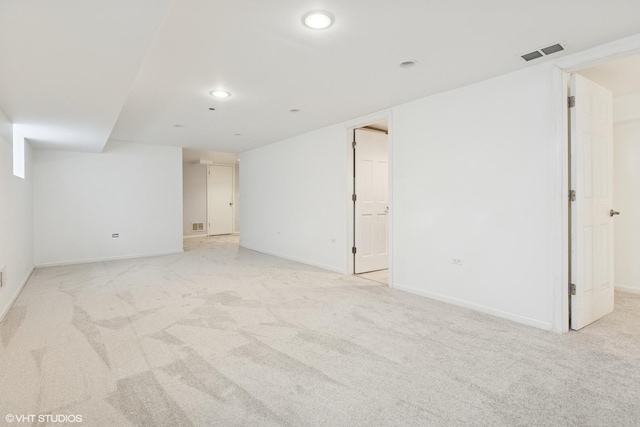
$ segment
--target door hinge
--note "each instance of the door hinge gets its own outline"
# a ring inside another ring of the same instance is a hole
[[[355,149],[357,148],[357,144],[355,140],[352,142],[352,148]]]
[[[570,190],[569,193],[569,200],[571,201],[575,201],[576,199],[576,191],[574,190]]]
[[[356,202],[357,198],[357,195],[356,194],[352,194],[352,201],[355,202]]]
[[[576,295],[576,285],[574,284],[569,284],[569,294],[572,295]]]
[[[353,247],[352,248],[352,254],[356,254],[357,251],[355,246]]]
[[[568,99],[568,108],[572,108],[575,107],[575,101],[576,103],[575,96],[569,96]]]

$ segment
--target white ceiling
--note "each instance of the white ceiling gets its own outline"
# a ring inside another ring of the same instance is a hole
[[[459,0],[453,1],[389,0],[135,0],[88,1],[84,0],[0,0],[0,107],[12,121],[27,125],[38,146],[100,151],[108,137],[121,140],[218,151],[239,152],[436,93],[529,66],[520,60],[518,55],[558,42],[566,42],[569,54],[639,32],[640,1],[560,0],[515,1],[511,0]],[[316,9],[330,10],[336,18],[335,24],[325,31],[312,31],[300,24],[303,13]],[[233,93],[227,100],[212,99],[207,92],[221,87]],[[420,65],[409,69],[399,68],[399,62],[414,58]]]
[[[614,97],[622,96],[640,92],[640,55],[635,55],[629,57],[599,65],[588,69],[582,70],[578,73],[611,90]]]
[[[111,132],[151,43],[171,0],[119,0],[97,1],[67,0],[0,0],[0,107],[11,121],[25,126],[25,136],[36,146],[89,151],[101,151]]]

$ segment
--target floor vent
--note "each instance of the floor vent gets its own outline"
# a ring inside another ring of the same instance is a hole
[[[204,231],[204,228],[203,223],[192,223],[192,231]]]
[[[553,45],[543,48],[521,55],[522,59],[528,62],[542,57],[548,55],[549,55],[565,50],[565,48],[562,44],[558,43]]]

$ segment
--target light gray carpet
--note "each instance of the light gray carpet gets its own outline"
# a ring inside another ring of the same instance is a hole
[[[315,425],[322,426],[445,425],[508,426],[640,426],[640,296],[617,294],[617,312],[577,333],[557,335],[405,293],[357,277],[345,276],[238,248],[236,237],[187,239],[185,254],[151,258],[41,269],[37,269],[0,329],[0,424],[7,414],[82,414],[85,426]]]

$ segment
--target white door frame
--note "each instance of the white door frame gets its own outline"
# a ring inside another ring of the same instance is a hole
[[[559,152],[561,181],[561,187],[559,191],[560,200],[557,206],[560,214],[559,223],[561,235],[561,245],[556,247],[562,252],[559,257],[561,261],[556,267],[554,294],[553,319],[552,324],[554,332],[569,333],[569,292],[568,294],[570,259],[570,213],[568,197],[570,186],[569,131],[570,127],[567,107],[569,74],[574,72],[597,65],[630,56],[640,54],[640,35],[625,38],[559,59],[553,62],[558,68],[558,72],[554,74],[553,87],[554,98],[553,103],[554,114],[558,119],[555,127],[560,143]]]
[[[388,127],[388,198],[389,205],[388,222],[389,268],[389,287],[393,287],[393,220],[394,216],[393,209],[393,131],[392,110],[386,110],[381,112],[376,113],[348,122],[345,127],[346,140],[345,147],[347,151],[347,194],[345,195],[347,218],[347,236],[346,240],[347,244],[344,252],[347,259],[347,270],[345,273],[350,275],[354,274],[354,257],[352,253],[352,248],[355,244],[354,239],[354,204],[352,200],[352,195],[354,192],[354,155],[352,146],[353,138],[353,131],[358,128],[364,127],[380,121],[387,121]]]
[[[209,225],[211,222],[209,205],[210,175],[210,171],[212,166],[219,166],[232,167],[232,198],[234,205],[232,211],[232,235],[236,232],[235,222],[236,220],[235,216],[236,190],[235,192],[236,184],[236,165],[234,164],[217,163],[207,164],[206,187],[206,197],[207,219],[206,235],[210,237],[209,230]]]

